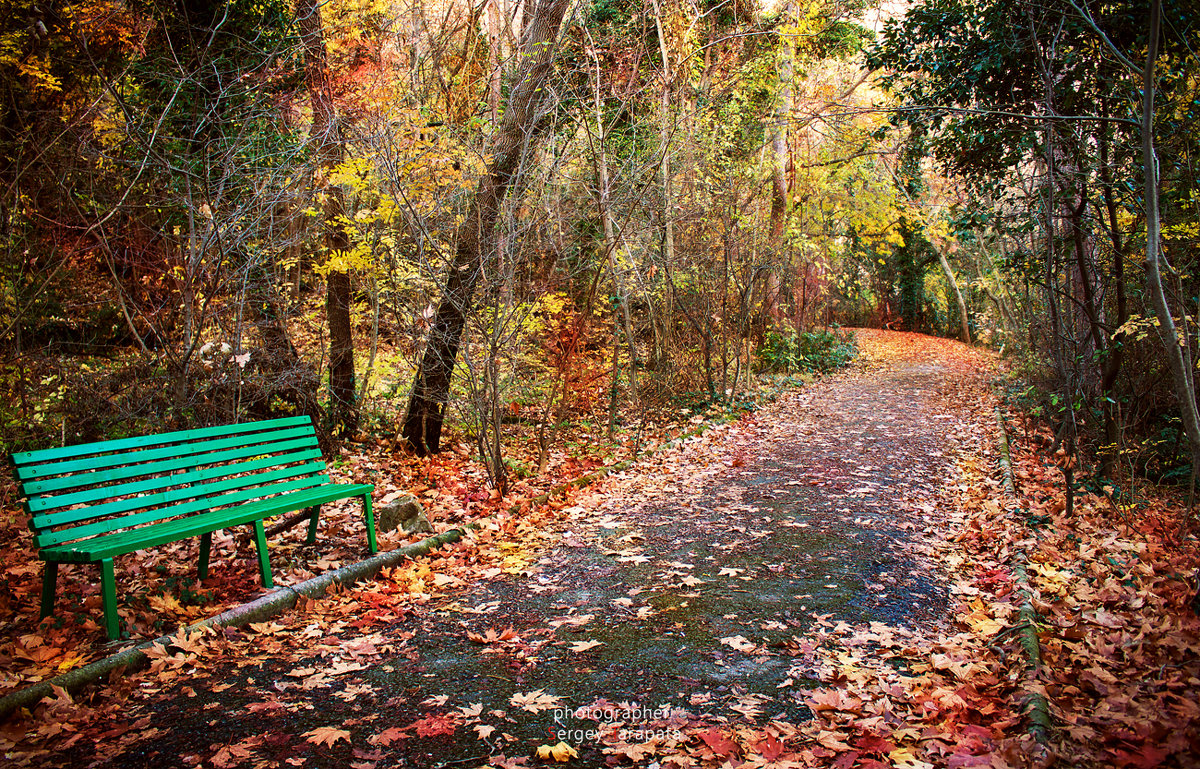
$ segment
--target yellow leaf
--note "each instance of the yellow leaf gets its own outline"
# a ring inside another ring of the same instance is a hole
[[[556,762],[565,762],[575,757],[578,757],[578,752],[566,743],[561,741],[555,746],[546,745],[538,746],[537,753],[539,759],[549,759],[553,758]]]
[[[901,747],[890,752],[888,755],[894,765],[900,769],[933,769],[933,765],[917,758],[911,748]]]
[[[177,598],[171,595],[157,595],[148,597],[149,607],[159,614],[171,614],[184,612],[184,608],[180,603]]]
[[[986,617],[980,617],[978,618],[968,618],[968,622],[972,630],[981,635],[986,636],[993,636],[1005,629],[1006,625],[993,619]]]
[[[510,704],[535,714],[561,705],[561,698],[555,695],[546,694],[542,688],[528,693],[515,693],[510,699]]]
[[[274,634],[286,628],[284,625],[273,622],[262,622],[260,623],[250,623],[249,626],[255,632],[268,635]]]

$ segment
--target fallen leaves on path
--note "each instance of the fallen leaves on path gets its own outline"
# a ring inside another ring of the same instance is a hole
[[[1186,765],[1199,751],[1200,628],[1189,607],[1196,553],[1164,533],[1179,531],[1177,505],[1142,488],[1133,507],[1086,493],[1071,520],[1063,512],[1060,473],[1036,442],[1018,441],[1015,455],[1020,500],[1005,499],[996,472],[994,399],[986,379],[996,364],[987,352],[915,335],[859,332],[860,365],[828,382],[785,395],[770,409],[690,438],[601,484],[536,509],[495,515],[457,545],[389,570],[370,583],[338,588],[266,623],[179,635],[151,650],[152,666],[78,702],[64,691],[0,730],[0,748],[15,765],[42,765],[84,752],[99,765],[138,756],[175,762],[177,753],[157,753],[156,739],[176,728],[162,713],[189,718],[187,764],[301,766],[313,755],[365,769],[413,752],[465,750],[488,767],[554,764],[681,767],[1025,767],[1057,758],[1079,767]],[[579,701],[547,681],[550,666],[566,667],[578,680],[626,664],[623,635],[650,631],[672,639],[672,652],[723,671],[748,670],[762,691],[681,681],[669,691],[650,691],[642,702]],[[853,574],[830,576],[785,596],[788,613],[770,617],[739,608],[698,617],[708,636],[687,625],[694,605],[756,605],[766,582],[787,579],[814,558],[836,561],[841,552],[766,551],[781,533],[818,537],[847,520],[848,553],[886,535],[904,541],[904,561],[874,568],[852,589]],[[813,447],[785,485],[753,492],[784,507],[818,494],[839,516],[764,517],[750,498],[758,446]],[[51,633],[17,635],[10,648],[25,677],[77,664],[67,641]],[[1030,678],[1018,646],[1021,563],[1026,563],[1046,667]],[[430,664],[428,632],[452,662],[463,648],[484,662],[491,700]],[[849,590],[864,604],[904,611],[922,621],[863,621],[816,609],[821,593]],[[1046,755],[1026,730],[1023,703],[1031,690],[1048,697],[1057,727]],[[935,568],[951,599],[951,612],[939,623],[912,611],[910,597],[930,598],[914,580]],[[937,385],[906,390],[910,403],[883,403],[880,382],[903,383],[925,366]],[[670,538],[684,532],[683,515],[702,536],[691,553]],[[552,610],[531,618],[513,600],[548,601]],[[578,557],[589,582],[569,581],[563,566]],[[230,730],[226,745],[204,735],[205,723]],[[610,575],[621,592],[599,592],[598,575]],[[581,706],[586,713],[560,724],[560,712]],[[931,423],[946,437],[939,445],[928,441]],[[221,706],[232,693],[241,704],[227,712]]]

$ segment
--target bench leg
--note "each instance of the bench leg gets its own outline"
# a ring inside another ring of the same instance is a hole
[[[40,618],[43,619],[53,613],[54,606],[56,595],[56,586],[59,563],[55,561],[45,561],[43,571],[43,583],[40,612]]]
[[[374,554],[378,552],[378,548],[376,536],[375,522],[373,513],[372,498],[371,493],[363,494],[363,505],[370,553]]]
[[[212,532],[201,534],[198,570],[198,579],[202,581],[207,578],[210,556],[212,536]]]
[[[102,596],[106,629],[109,640],[116,640],[120,637],[119,616],[117,610],[117,602],[116,597],[113,558],[100,560]]]
[[[307,536],[307,544],[315,544],[318,526],[319,515],[321,506],[319,505],[309,508],[311,516],[309,522]]]
[[[264,587],[269,589],[274,587],[270,566],[264,525],[262,520],[256,520],[254,524],[255,537],[261,576]]]

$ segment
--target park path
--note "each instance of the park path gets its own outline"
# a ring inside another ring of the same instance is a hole
[[[955,343],[901,334],[861,332],[862,357],[851,369],[785,395],[747,419],[711,431],[574,498],[548,547],[526,554],[513,547],[520,574],[489,574],[456,583],[381,631],[355,635],[352,621],[329,633],[317,623],[294,636],[292,658],[259,657],[132,693],[122,712],[119,754],[90,738],[76,741],[66,757],[128,767],[215,766],[508,766],[535,765],[538,746],[568,745],[575,765],[598,766],[615,757],[640,765],[708,765],[732,750],[719,729],[776,723],[757,754],[787,766],[786,730],[809,719],[813,689],[837,685],[839,673],[822,649],[823,640],[848,629],[897,646],[913,632],[935,632],[946,622],[950,596],[932,557],[959,485],[958,462],[976,450],[963,425],[984,372],[967,362],[948,372]],[[360,660],[345,649],[366,649]]]

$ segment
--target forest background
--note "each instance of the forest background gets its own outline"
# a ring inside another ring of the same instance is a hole
[[[1195,388],[1197,281],[1200,8],[1182,0],[865,3],[855,0],[480,0],[188,0],[91,0],[74,4],[0,2],[0,437],[4,452],[297,413],[313,415],[327,447],[352,439],[433,455],[446,447],[477,457],[495,494],[574,457],[637,450],[647,427],[749,402],[760,385],[838,364],[851,353],[838,326],[873,326],[949,335],[1000,349],[1016,363],[1009,394],[1019,407],[1051,423],[1067,489],[1133,478],[1187,482],[1200,454]]]

